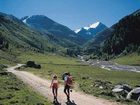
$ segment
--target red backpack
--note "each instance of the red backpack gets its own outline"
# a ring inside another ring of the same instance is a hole
[[[71,76],[68,76],[67,79],[67,84],[72,85],[72,83],[73,81]]]

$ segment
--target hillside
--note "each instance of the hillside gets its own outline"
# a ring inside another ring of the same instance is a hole
[[[111,36],[113,29],[113,27],[109,28],[108,28],[96,34],[96,36],[94,36],[91,40],[87,42],[84,46],[86,50],[84,51],[89,54],[90,54],[94,52],[99,52],[97,51],[101,49],[100,48],[103,44],[103,43],[107,38]]]
[[[27,26],[21,21],[15,17],[14,16],[2,13],[0,13],[0,36],[1,38],[0,43],[1,48],[3,47],[7,47],[5,48],[10,49],[14,47],[19,48],[24,48],[26,50],[30,49],[31,50],[41,51],[45,50],[46,51],[51,51],[51,50],[56,48],[56,45],[51,43],[50,44],[50,39],[48,37],[44,36],[43,35],[43,34],[32,29]]]
[[[21,20],[30,27],[46,34],[46,36],[49,32],[50,33],[56,38],[62,42],[64,42],[60,44],[64,46],[66,47],[71,46],[75,46],[76,44],[80,44],[82,43],[82,39],[79,39],[76,33],[67,27],[54,21],[46,16],[42,15],[34,15],[32,16],[27,16],[22,18]]]
[[[139,48],[140,50],[140,10],[135,11],[137,12],[132,13],[132,14],[127,16],[122,19],[117,23],[114,25],[114,29],[111,35],[112,36],[108,38],[105,42],[103,48],[103,52],[104,52],[110,55],[112,54],[117,55],[122,53],[126,54],[130,52],[134,52],[138,50]]]
[[[126,55],[127,53],[138,52],[136,51],[140,52],[139,50],[140,48],[140,25],[140,10],[137,10],[137,11],[123,18],[117,23],[112,26],[112,27],[105,30],[96,35],[90,42],[86,44],[86,51],[90,54],[94,52],[98,53],[99,55],[99,51],[101,56],[105,54],[114,56],[115,55],[124,54]]]

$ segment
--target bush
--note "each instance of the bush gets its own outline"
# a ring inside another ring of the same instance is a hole
[[[35,62],[33,61],[27,61],[26,65],[27,67],[31,67],[39,69],[41,69],[41,65],[39,64],[35,64]]]
[[[41,65],[40,64],[36,64],[35,67],[35,68],[40,69],[41,69]]]
[[[4,71],[2,72],[0,72],[0,76],[7,75],[8,75],[8,72]]]
[[[26,65],[28,66],[26,67],[35,67],[35,65],[36,65],[34,61],[27,61]]]

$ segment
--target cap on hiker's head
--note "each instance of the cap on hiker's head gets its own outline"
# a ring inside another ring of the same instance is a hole
[[[54,75],[53,78],[57,78],[57,75]]]

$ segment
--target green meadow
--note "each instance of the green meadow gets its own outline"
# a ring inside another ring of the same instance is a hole
[[[16,62],[12,63],[10,62],[12,61],[4,60],[6,61],[3,60],[5,64],[7,63],[10,65],[14,65],[17,63],[25,63],[30,60],[33,61],[34,61],[38,64],[41,64],[41,69],[29,68],[24,68],[20,70],[23,70],[28,71],[33,73],[43,78],[50,79],[52,78],[52,75],[57,74],[61,83],[63,83],[62,78],[62,74],[65,72],[70,72],[72,75],[74,79],[75,83],[75,89],[78,91],[82,91],[88,94],[94,95],[95,96],[113,100],[117,100],[115,99],[117,98],[110,96],[105,95],[110,93],[110,91],[106,90],[98,89],[100,88],[95,87],[95,81],[100,80],[104,82],[108,81],[112,83],[111,85],[115,85],[119,83],[124,83],[128,84],[133,87],[140,84],[140,73],[131,72],[123,71],[110,71],[95,67],[91,66],[81,63],[81,61],[79,59],[66,56],[62,56],[55,54],[45,53],[45,54],[29,52],[25,52],[23,53],[17,53],[16,60]],[[23,94],[24,92],[24,88],[26,91],[26,89],[31,92],[31,94],[37,94],[35,98],[35,100],[44,100],[44,98],[36,93],[31,91],[32,90],[23,84],[24,86],[25,87],[21,89],[22,91],[18,93]],[[137,103],[133,101],[134,102],[122,102],[125,103],[128,105],[138,105]],[[118,58],[113,61],[119,61],[116,63],[124,64],[128,64],[119,62],[123,60],[123,58]],[[21,97],[21,99],[24,99],[24,97]],[[30,94],[28,94],[29,98],[30,96]],[[120,61],[117,59],[121,59]],[[12,79],[11,82],[13,82]],[[40,102],[45,102],[43,101],[42,101]]]
[[[59,78],[60,81],[62,81],[62,74],[65,72],[70,72],[72,75],[74,79],[76,85],[75,86],[76,90],[78,86],[78,90],[82,91],[88,94],[91,94],[96,96],[105,98],[110,99],[112,99],[112,97],[106,97],[106,95],[102,94],[105,91],[95,87],[94,85],[96,80],[107,81],[111,82],[113,86],[119,83],[125,83],[130,85],[133,87],[140,84],[140,73],[131,72],[123,71],[110,71],[95,67],[83,64],[79,61],[79,59],[67,57],[63,57],[55,54],[34,54],[36,53],[24,54],[22,55],[18,58],[21,63],[26,63],[26,61],[30,60],[34,61],[39,64],[41,64],[42,68],[40,69],[28,68],[24,68],[24,70],[31,72],[43,78],[51,79],[51,76],[55,74],[57,74]],[[138,105],[136,104],[132,104],[131,102],[131,105]]]
[[[27,53],[20,55],[19,58],[18,58],[21,63],[25,63],[30,60],[37,62],[35,63],[41,64],[42,68],[40,69],[28,68],[24,69],[32,72],[36,74],[44,77],[47,78],[53,75],[53,74],[57,74],[61,79],[62,74],[65,72],[69,72],[72,74],[76,81],[80,81],[79,83],[81,82],[81,78],[84,77],[90,77],[90,80],[101,80],[112,81],[110,82],[115,83],[124,82],[130,84],[133,86],[134,86],[140,83],[140,75],[139,73],[123,71],[110,71],[95,67],[84,64],[82,64],[80,60],[76,58],[66,57],[54,54],[52,54],[48,53],[44,55],[45,54],[31,53],[25,54]]]
[[[0,66],[0,105],[51,105],[53,104],[49,103],[47,99],[43,97],[39,94],[33,91],[31,87],[25,85],[23,82],[16,78],[16,76],[11,73],[5,72],[5,70],[3,70]]]
[[[136,65],[140,66],[140,55],[139,55],[136,53],[131,53],[133,54],[129,54],[125,56],[119,57],[115,59],[113,59],[113,61],[120,64],[129,65]]]

